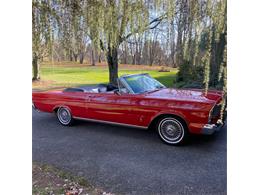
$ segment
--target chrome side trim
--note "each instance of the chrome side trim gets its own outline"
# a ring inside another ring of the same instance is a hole
[[[32,107],[35,111],[40,112],[36,107],[34,103],[32,101]]]
[[[145,129],[149,128],[148,127],[144,126],[133,125],[121,123],[107,121],[94,119],[87,118],[77,117],[72,117],[75,119],[87,121],[94,122],[109,124],[122,126],[131,127]]]
[[[212,112],[214,108],[216,105],[216,104],[215,102],[212,108],[211,107],[208,117],[208,123],[210,123],[212,118]]]

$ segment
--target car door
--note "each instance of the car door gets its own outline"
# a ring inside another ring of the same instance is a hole
[[[105,93],[94,93],[90,95],[88,101],[86,105],[87,109],[87,117],[93,119],[107,121],[111,122],[127,124],[132,125],[139,125],[139,121],[138,116],[134,115],[132,111],[136,106],[135,95],[131,94],[125,94]]]

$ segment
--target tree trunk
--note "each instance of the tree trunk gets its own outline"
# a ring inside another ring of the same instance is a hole
[[[38,59],[39,58],[35,55],[34,54],[32,63],[33,67],[33,78],[32,79],[33,81],[40,80],[40,75],[39,71],[40,65]]]
[[[80,64],[83,64],[84,58],[84,53],[82,51],[80,54],[80,58],[79,61],[80,59]]]
[[[69,59],[72,63],[73,59],[73,55],[71,51],[69,51]]]
[[[171,49],[171,55],[170,53],[171,59],[171,66],[175,68],[176,67],[175,58],[175,46],[176,48],[175,41],[175,31],[174,24],[172,21],[172,25],[171,23],[173,29],[171,33],[171,41],[170,45]]]
[[[182,50],[182,30],[179,28],[178,32],[177,41],[176,51],[175,56],[176,54],[175,61],[177,66],[181,65],[183,61],[183,57],[182,52],[183,48]]]
[[[117,85],[118,73],[118,55],[117,48],[114,47],[110,48],[109,46],[107,54],[107,60],[109,68],[109,82],[114,85]]]
[[[135,65],[136,63],[136,53],[135,53],[132,58],[132,64]]]
[[[138,39],[138,41],[136,43],[136,47],[135,60],[135,64],[140,65],[141,63],[140,64],[141,59],[140,61],[141,55],[140,51],[141,51],[139,44],[140,46],[140,39]]]
[[[74,53],[73,56],[74,54],[74,61],[77,62],[78,55]]]
[[[154,57],[153,48],[154,50],[153,46],[153,42],[151,46],[151,43],[149,43],[149,65],[152,66],[153,65]]]
[[[102,62],[101,57],[101,52],[98,56],[98,62],[101,63]]]
[[[91,54],[91,58],[92,66],[95,66],[95,52],[93,48],[92,47]]]
[[[180,12],[179,15],[178,27],[176,28],[178,28],[177,33],[177,40],[175,56],[175,62],[177,66],[180,66],[183,62],[183,43],[186,43],[184,42],[183,41],[184,25],[184,21],[183,23],[184,17],[184,13]],[[185,1],[181,1],[181,4],[185,3],[183,2]]]
[[[124,46],[124,64],[127,64],[127,43],[125,43]]]

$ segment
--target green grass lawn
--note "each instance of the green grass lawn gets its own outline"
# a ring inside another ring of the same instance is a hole
[[[49,87],[66,86],[71,86],[87,84],[107,83],[109,78],[108,75],[108,70],[107,66],[92,66],[80,67],[78,66],[74,67],[68,66],[70,67],[62,66],[42,66],[40,71],[41,75],[41,81],[52,81]],[[136,66],[133,68],[125,67],[121,64],[119,67],[119,75],[129,74],[144,73],[148,73],[155,78],[168,87],[173,87],[175,77],[178,70],[172,68],[170,72],[161,72],[151,69],[148,65],[147,67],[141,66],[141,68],[136,68]],[[37,86],[33,85],[34,88],[38,88]]]

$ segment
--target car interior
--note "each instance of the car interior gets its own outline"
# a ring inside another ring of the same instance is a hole
[[[63,92],[85,92],[102,93],[112,93],[116,90],[118,90],[118,87],[114,85],[110,84],[100,84],[96,85],[91,85],[76,87],[70,87],[63,90]]]

